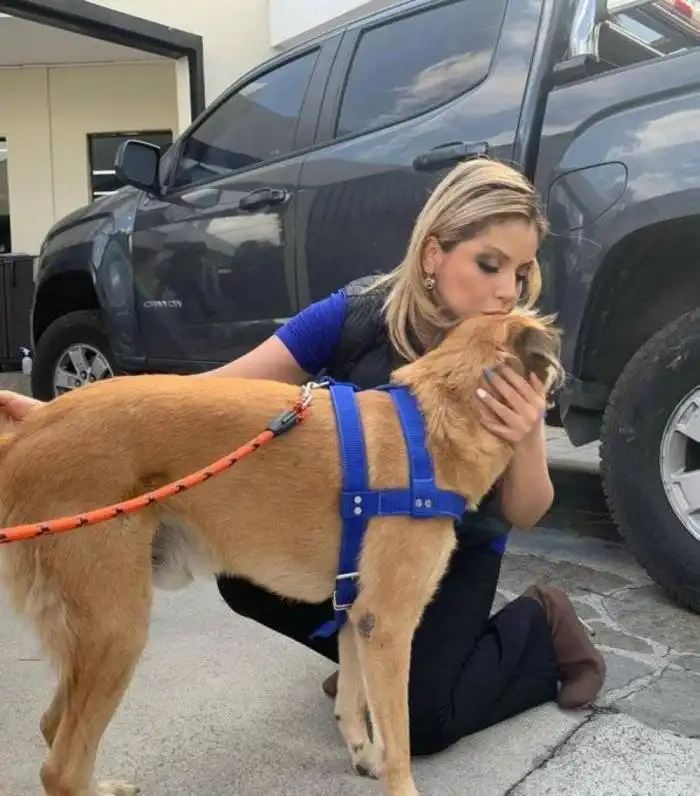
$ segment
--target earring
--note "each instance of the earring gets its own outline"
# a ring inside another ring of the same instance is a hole
[[[423,281],[424,288],[428,291],[432,291],[436,285],[436,281],[434,277],[430,275],[426,275]]]

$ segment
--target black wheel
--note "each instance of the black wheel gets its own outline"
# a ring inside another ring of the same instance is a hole
[[[604,417],[601,436],[601,459],[603,483],[609,507],[620,531],[640,563],[654,580],[680,605],[700,614],[700,309],[681,317],[661,330],[638,351],[626,366],[613,391]]]
[[[34,356],[31,378],[32,395],[42,400],[50,400],[66,392],[95,381],[112,377],[117,373],[108,339],[103,330],[99,311],[88,310],[73,312],[59,318],[50,325],[39,339]]]

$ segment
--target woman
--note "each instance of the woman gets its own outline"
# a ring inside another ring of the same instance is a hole
[[[461,738],[552,699],[567,709],[586,705],[596,698],[604,682],[605,666],[567,597],[557,589],[534,586],[490,618],[509,527],[528,529],[538,522],[553,502],[553,489],[548,473],[544,429],[545,395],[535,376],[528,382],[510,369],[497,364],[485,374],[493,390],[477,392],[483,401],[481,420],[487,429],[514,444],[513,462],[475,514],[466,514],[455,526],[459,542],[445,577],[419,625],[413,640],[409,694],[412,753],[429,754],[442,750]],[[256,349],[229,364],[195,378],[226,377],[268,378],[300,384],[321,373],[367,388],[388,382],[392,368],[434,346],[451,326],[474,314],[512,310],[519,302],[531,307],[538,297],[541,282],[536,253],[547,228],[534,189],[521,173],[485,158],[458,165],[439,184],[418,217],[403,261],[388,275],[355,283],[306,308]],[[332,661],[338,661],[337,637],[310,640],[311,633],[333,613],[330,601],[321,605],[293,604],[241,579],[222,575],[217,581],[222,597],[233,610],[317,651]],[[0,406],[19,420],[37,404],[31,399],[0,393]],[[334,695],[338,676],[335,671],[323,685],[327,694]]]

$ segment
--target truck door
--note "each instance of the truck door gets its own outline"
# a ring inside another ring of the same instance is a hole
[[[462,158],[485,153],[506,161],[526,159],[526,141],[521,135],[536,106],[527,102],[533,78],[538,79],[536,48],[555,8],[554,0],[442,0],[417,4],[403,4],[349,26],[341,42],[322,105],[315,149],[304,161],[297,200],[297,253],[299,298],[301,306],[362,275],[390,270],[402,260],[415,218],[435,183]]]

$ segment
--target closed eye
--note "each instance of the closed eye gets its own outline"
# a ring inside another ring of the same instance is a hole
[[[481,270],[485,272],[485,273],[494,274],[498,273],[499,269],[498,267],[486,262],[482,261],[477,261],[477,264]]]

